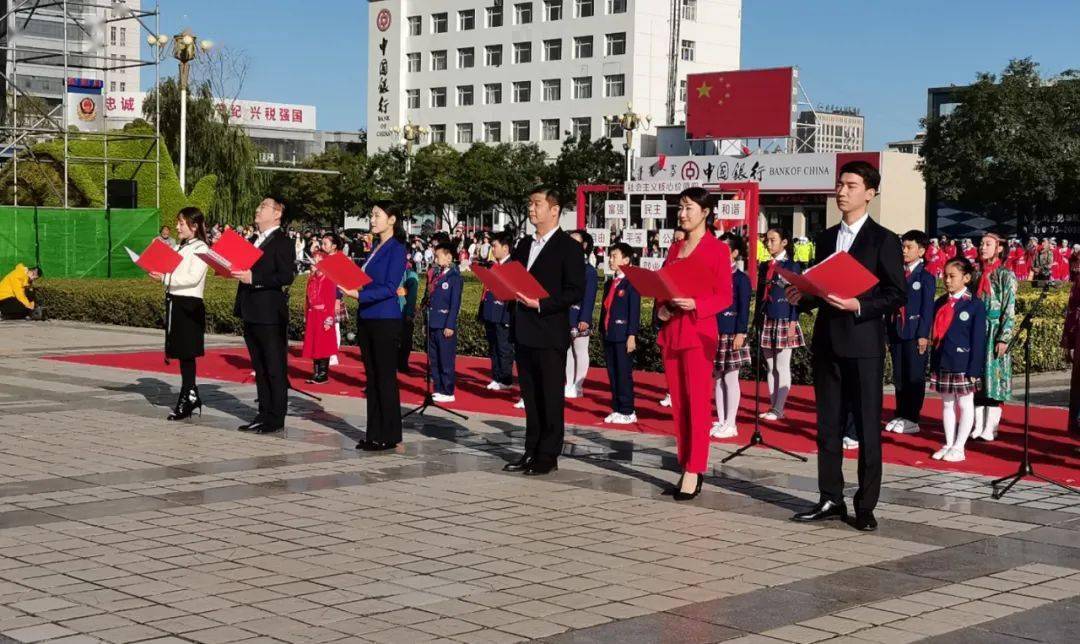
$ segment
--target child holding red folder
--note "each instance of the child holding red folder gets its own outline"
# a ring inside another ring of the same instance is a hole
[[[603,294],[600,328],[610,385],[612,390],[612,413],[605,418],[605,423],[618,424],[632,424],[638,422],[634,407],[633,378],[633,354],[636,350],[636,339],[640,325],[640,295],[620,269],[630,263],[634,251],[628,244],[620,242],[612,245],[608,250],[609,265],[613,273],[612,279],[606,282]]]
[[[730,306],[717,315],[719,342],[715,356],[713,374],[715,381],[715,399],[718,421],[713,423],[710,436],[714,438],[728,438],[737,436],[736,419],[741,397],[739,378],[740,367],[751,365],[751,354],[746,342],[752,293],[749,277],[737,267],[737,262],[745,257],[747,250],[746,242],[742,237],[726,232],[721,239],[728,245],[731,253],[733,298]]]
[[[759,268],[759,277],[757,308],[755,315],[760,324],[761,334],[759,339],[768,368],[767,378],[771,407],[759,416],[765,420],[783,419],[786,400],[791,387],[791,360],[794,349],[804,347],[805,343],[799,321],[799,310],[797,306],[789,302],[785,292],[786,282],[776,270],[781,267],[794,273],[802,273],[802,267],[788,256],[791,243],[790,233],[782,228],[770,228],[766,233],[765,246],[772,259]]]

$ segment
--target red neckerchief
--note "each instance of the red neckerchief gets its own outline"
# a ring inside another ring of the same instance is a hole
[[[906,321],[906,302],[905,305],[901,306],[897,314],[901,329],[903,329],[904,325]],[[904,269],[905,281],[909,279],[911,275],[912,271],[909,265],[905,264]]]
[[[989,278],[994,271],[1001,266],[1000,259],[996,259],[988,265],[984,264],[982,274],[976,290],[976,296],[981,298],[984,293],[989,293],[991,289]]]
[[[939,346],[943,340],[953,320],[956,303],[961,300],[969,299],[970,295],[966,293],[959,298],[955,298],[950,295],[947,298],[945,305],[938,309],[935,315],[931,334],[932,340],[935,346]]]
[[[771,290],[772,290],[771,283],[776,274],[776,268],[777,260],[773,258],[768,264],[765,278],[766,282],[765,287],[765,299],[768,303],[772,301]]]
[[[430,284],[427,299],[430,307],[431,299],[436,287],[439,283],[449,272],[449,266],[445,270],[439,269],[442,271],[435,274]]]
[[[620,276],[616,276],[613,280],[608,293],[603,302],[603,320],[604,328],[607,329],[609,324],[610,310],[617,289],[623,278]]]

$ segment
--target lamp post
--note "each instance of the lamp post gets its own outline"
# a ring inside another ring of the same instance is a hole
[[[180,113],[180,143],[179,180],[182,190],[186,195],[186,133],[187,97],[189,80],[190,64],[200,53],[205,54],[209,52],[213,45],[211,41],[207,40],[198,41],[196,37],[188,28],[172,37],[173,45],[171,54],[179,61]],[[146,39],[150,45],[159,47],[163,51],[165,46],[169,41],[169,37],[163,34],[155,36],[151,35]]]
[[[643,132],[647,131],[651,125],[651,116],[643,116],[633,111],[632,104],[628,103],[627,109],[622,115],[604,116],[605,123],[616,123],[623,129],[625,138],[624,146],[626,182],[630,182],[632,178],[632,168],[633,140],[634,132],[639,130]],[[630,196],[626,194],[626,202],[627,218],[626,225],[630,226]]]
[[[405,162],[405,171],[407,175],[411,168],[411,158],[413,145],[429,133],[429,129],[421,125],[413,124],[410,119],[403,127],[395,127],[391,130],[396,134],[401,134],[405,142],[405,149],[406,153]]]

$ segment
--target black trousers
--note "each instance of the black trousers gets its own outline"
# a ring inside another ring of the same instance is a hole
[[[508,386],[512,384],[512,372],[514,360],[514,348],[511,342],[509,326],[485,321],[484,325],[492,368],[492,380],[500,384]]]
[[[534,457],[540,463],[555,462],[562,451],[565,429],[564,423],[566,348],[557,349],[517,346],[516,351],[519,383],[526,412],[526,436],[525,453]]]
[[[402,429],[399,384],[397,378],[398,351],[402,324],[401,319],[358,319],[357,340],[365,370],[365,387],[367,418],[366,437],[368,441],[400,443],[402,439]]]
[[[926,363],[929,351],[920,355],[918,351],[918,340],[914,339],[889,344],[893,363],[893,378],[897,402],[897,417],[918,423],[924,402],[926,385]]]
[[[821,499],[842,503],[844,483],[842,467],[843,459],[842,438],[848,409],[853,414],[856,432],[860,445],[858,453],[858,471],[859,489],[854,498],[856,512],[870,512],[875,508],[879,498],[882,475],[881,428],[884,357],[867,358],[847,358],[835,356],[830,351],[816,351],[812,358],[818,427],[818,476]]]
[[[398,356],[398,363],[397,368],[399,372],[405,373],[409,371],[409,360],[413,345],[413,338],[415,322],[415,317],[406,317],[401,319],[401,332]]]
[[[0,300],[0,318],[5,319],[24,319],[30,316],[32,309],[27,308],[16,297],[11,297]]]
[[[612,342],[604,340],[603,344],[606,364],[612,391],[611,411],[628,415],[634,412],[634,397],[632,373],[633,367],[633,356],[627,350],[627,342]]]
[[[244,337],[255,373],[259,409],[256,420],[272,426],[283,426],[287,410],[287,394],[288,390],[287,369],[287,340],[284,324],[257,324],[244,322]]]

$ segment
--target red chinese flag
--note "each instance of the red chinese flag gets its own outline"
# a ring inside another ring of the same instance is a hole
[[[723,139],[789,137],[793,135],[796,103],[796,74],[793,67],[691,74],[687,78],[687,102],[686,135],[688,139]]]

